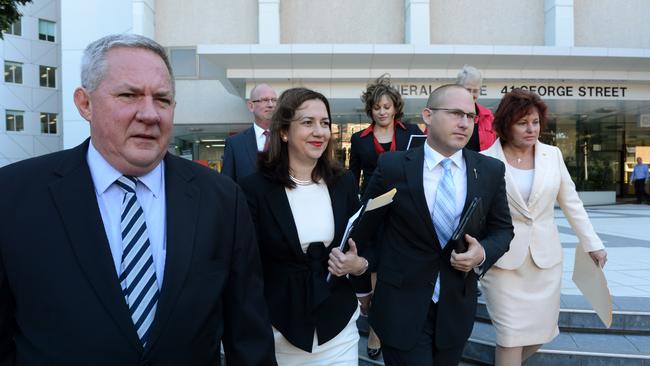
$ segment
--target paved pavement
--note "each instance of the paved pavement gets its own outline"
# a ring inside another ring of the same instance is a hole
[[[608,261],[605,267],[605,273],[610,291],[616,304],[616,298],[637,298],[636,302],[641,308],[635,310],[650,310],[650,205],[622,204],[607,206],[591,206],[586,208],[595,229],[607,248],[608,254]],[[571,279],[573,270],[574,252],[578,239],[573,233],[567,220],[560,209],[556,209],[555,215],[565,256],[563,273],[562,290],[562,295],[581,295],[579,291]],[[634,310],[624,306],[625,310]]]

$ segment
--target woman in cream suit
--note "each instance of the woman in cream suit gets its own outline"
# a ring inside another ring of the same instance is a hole
[[[606,261],[606,254],[602,242],[595,233],[565,165],[559,148],[538,142],[538,137],[546,122],[546,106],[537,94],[516,88],[504,96],[496,112],[494,126],[499,138],[484,154],[502,160],[506,166],[505,176],[507,196],[515,233],[509,249],[483,278],[481,282],[487,301],[487,307],[496,330],[497,340],[495,363],[499,366],[519,365],[542,346],[559,334],[557,323],[559,314],[563,251],[554,219],[554,203],[558,202],[582,245],[596,263],[602,267]]]

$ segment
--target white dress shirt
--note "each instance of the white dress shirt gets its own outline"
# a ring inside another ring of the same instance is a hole
[[[438,185],[444,173],[444,169],[440,163],[445,157],[433,149],[426,142],[424,145],[424,159],[423,184],[427,205],[430,213],[433,212]],[[449,157],[452,161],[451,168],[455,191],[455,217],[454,228],[458,225],[465,203],[467,191],[466,165],[462,155],[462,150],[460,150]]]
[[[94,186],[97,200],[105,231],[113,258],[117,275],[121,274],[122,251],[121,220],[121,207],[125,192],[114,183],[122,174],[109,164],[99,152],[95,149],[91,140],[87,155],[87,160]],[[166,217],[164,164],[162,160],[157,167],[146,175],[138,177],[139,181],[136,187],[136,193],[137,199],[144,212],[156,276],[158,288],[162,288],[163,277],[166,254]]]
[[[432,217],[438,185],[444,174],[444,169],[440,163],[446,157],[442,155],[425,143],[424,146],[424,156],[423,185],[427,204],[430,215]],[[451,169],[452,178],[454,183],[455,195],[454,228],[458,226],[465,203],[467,190],[466,166],[462,154],[461,149],[449,157],[452,160]],[[432,299],[434,302],[438,302],[440,294],[440,276],[438,276],[436,282]],[[441,243],[442,246],[447,243]]]
[[[253,126],[255,134],[258,152],[262,152],[263,151],[266,140],[266,136],[264,135],[264,131],[267,131],[266,130],[260,127],[255,123],[254,122]]]

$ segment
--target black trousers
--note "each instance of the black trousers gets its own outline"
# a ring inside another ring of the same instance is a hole
[[[436,336],[444,337],[444,334],[436,335],[435,330],[437,311],[437,303],[431,302],[428,313],[426,323],[416,345],[413,349],[405,351],[383,345],[383,358],[386,366],[457,366],[460,361],[465,344],[452,348],[446,349],[437,349],[435,345]]]
[[[633,182],[634,183],[636,198],[637,203],[641,203],[644,199],[646,202],[650,202],[648,198],[648,196],[645,191],[645,179],[638,179]]]

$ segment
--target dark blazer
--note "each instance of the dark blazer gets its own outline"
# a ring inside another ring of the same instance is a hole
[[[374,136],[372,132],[364,134],[365,129],[352,134],[351,141],[349,167],[355,177],[358,185],[361,180],[361,172],[363,172],[363,181],[361,185],[360,191],[362,195],[369,182],[376,167],[378,155],[375,150],[374,143]],[[422,135],[423,133],[416,124],[404,124],[405,129],[396,126],[395,131],[396,151],[402,151],[406,149],[411,135]]]
[[[427,205],[423,187],[423,175],[424,155],[423,147],[403,152],[382,154],[363,200],[397,187],[397,193],[385,218],[383,234],[380,239],[381,257],[378,268],[378,278],[370,314],[370,322],[383,343],[397,349],[406,350],[413,348],[425,324],[438,272],[441,277],[441,291],[435,328],[437,348],[443,349],[461,345],[467,340],[473,327],[476,304],[477,274],[471,270],[467,276],[450,266],[451,244],[441,249]],[[467,186],[466,210],[474,196],[482,197],[482,208],[485,216],[478,239],[485,249],[486,259],[482,267],[483,274],[506,251],[513,236],[513,230],[506,197],[504,178],[504,164],[464,148],[463,153],[466,162]]]
[[[243,178],[254,173],[257,169],[257,157],[258,151],[254,127],[252,126],[237,134],[226,138],[224,151],[222,168],[221,173],[228,176],[235,181],[238,182]]]
[[[322,344],[334,338],[348,323],[358,305],[352,282],[344,277],[332,277],[331,286],[325,282],[327,271],[327,259],[331,250],[339,245],[349,217],[359,209],[357,189],[352,175],[348,172],[328,187],[332,204],[335,226],[335,235],[330,247],[317,250],[309,249],[307,254],[302,251],[296,227],[284,186],[270,181],[258,172],[242,181],[241,185],[247,196],[258,239],[263,268],[265,293],[272,324],[295,346],[307,352],[311,351],[315,329],[318,334],[318,343]]]
[[[233,182],[199,165],[168,154],[165,158],[165,183],[167,224],[165,274],[149,343],[142,349],[121,290],[99,209],[86,157],[89,140],[76,148],[24,161],[0,169],[0,264],[0,365],[213,365],[219,364],[220,340],[224,345],[228,363],[235,365],[275,365],[273,340],[262,292],[261,268],[251,220],[243,193]]]

